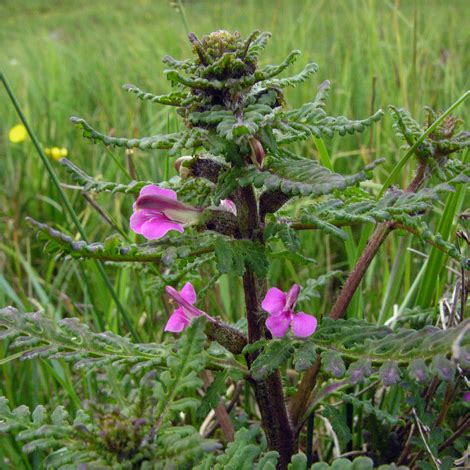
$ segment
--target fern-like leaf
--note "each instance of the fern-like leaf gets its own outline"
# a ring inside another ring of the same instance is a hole
[[[205,139],[206,133],[204,129],[199,128],[166,135],[156,135],[139,139],[132,139],[107,136],[99,132],[89,125],[84,119],[72,116],[71,121],[79,127],[83,129],[83,136],[90,139],[95,142],[99,141],[106,145],[130,148],[138,148],[142,150],[159,149],[164,149],[169,150],[170,155],[175,153],[181,149],[192,149],[201,146]]]

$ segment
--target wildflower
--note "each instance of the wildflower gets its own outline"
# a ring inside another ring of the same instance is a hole
[[[463,398],[465,399],[463,400],[470,403],[470,391],[466,391],[464,394]]]
[[[158,239],[164,236],[168,231],[175,230],[181,233],[184,233],[184,225],[196,223],[199,219],[202,213],[202,209],[191,206],[178,201],[176,193],[173,190],[161,188],[155,185],[147,185],[140,190],[140,194],[134,205],[134,212],[130,219],[130,226],[133,231],[142,235],[149,240]]]
[[[173,314],[170,317],[165,327],[164,331],[167,331],[177,333],[183,331],[190,323],[192,318],[202,315],[206,316],[209,320],[213,321],[213,318],[206,313],[194,306],[197,300],[196,293],[192,285],[189,281],[179,292],[171,286],[166,286],[166,293],[178,304],[178,308],[174,310]]]
[[[62,158],[67,156],[68,154],[68,150],[64,147],[60,148],[58,147],[54,147],[50,148],[46,147],[44,150],[45,154],[52,157],[53,159],[58,161]]]
[[[290,326],[292,326],[292,330],[295,336],[302,337],[308,337],[316,330],[317,320],[314,316],[301,312],[295,313],[294,310],[300,291],[300,286],[295,283],[286,294],[279,289],[274,287],[269,289],[262,303],[262,308],[270,314],[265,324],[274,337],[281,337],[286,334]]]
[[[10,129],[8,136],[10,142],[15,144],[18,143],[23,142],[27,137],[27,131],[24,125],[20,124],[16,125]]]
[[[231,213],[236,216],[237,215],[237,211],[235,203],[232,200],[228,199],[222,199],[219,206],[224,208]]]

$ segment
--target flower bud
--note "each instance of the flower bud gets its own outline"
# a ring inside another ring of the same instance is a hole
[[[193,156],[182,156],[175,161],[174,166],[180,177],[184,179],[189,177],[191,173],[191,169],[184,165],[185,162],[189,162],[193,160]]]
[[[253,137],[249,139],[249,144],[251,149],[251,153],[250,157],[254,165],[259,166],[257,167],[262,168],[264,160],[265,154],[263,147],[260,141]]]

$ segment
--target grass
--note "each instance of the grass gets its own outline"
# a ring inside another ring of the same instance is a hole
[[[89,173],[106,180],[129,181],[124,150],[110,151],[85,141],[67,119],[72,115],[85,116],[96,128],[130,136],[172,131],[181,126],[172,110],[142,102],[120,89],[123,83],[133,83],[156,94],[170,90],[164,78],[161,59],[166,53],[182,59],[189,54],[184,17],[165,0],[111,0],[106,2],[45,0],[3,0],[0,5],[0,64],[42,146],[67,146],[71,160]],[[253,0],[225,1],[196,0],[184,2],[186,23],[198,35],[218,29],[236,29],[245,34],[256,28],[274,32],[263,63],[280,62],[291,49],[299,48],[303,53],[295,69],[314,59],[321,67],[311,82],[288,92],[288,98],[294,107],[310,98],[323,80],[330,79],[333,85],[329,105],[330,112],[361,118],[388,104],[407,107],[421,118],[423,105],[445,110],[469,88],[470,32],[467,23],[470,5],[466,0],[355,1]],[[25,310],[44,309],[51,317],[79,316],[98,329],[101,323],[115,331],[129,331],[118,314],[113,296],[123,305],[143,340],[158,340],[167,305],[162,301],[162,280],[132,267],[121,269],[106,268],[105,278],[94,263],[57,260],[47,256],[24,219],[26,214],[75,235],[77,230],[30,141],[11,146],[6,133],[19,120],[4,90],[0,91],[0,306],[10,304]],[[356,316],[383,321],[391,317],[393,305],[430,308],[455,280],[446,268],[447,259],[433,252],[426,264],[430,249],[395,234],[389,239],[369,271],[358,296],[354,300]],[[385,157],[386,163],[375,172],[374,181],[380,189],[404,154],[387,117],[371,133],[304,145],[298,150],[348,173],[377,157]],[[0,393],[8,397],[13,405],[68,402],[70,410],[77,403],[74,388],[77,378],[64,363],[5,361],[0,370]],[[331,269],[349,270],[349,264],[359,255],[371,229],[355,230],[348,246],[328,237],[302,232],[309,256],[323,262],[300,269],[279,260],[270,274],[272,284],[287,286],[294,280],[313,279]],[[77,192],[66,188],[65,192],[88,239],[101,240],[115,232]],[[136,152],[133,157],[136,173],[140,179],[159,181],[175,173],[164,151]],[[237,279],[223,277],[207,302],[219,305],[228,319],[239,319],[243,295]],[[457,214],[465,204],[465,189],[461,189],[435,208],[435,226],[453,241]],[[132,200],[128,197],[104,194],[96,201],[121,229],[133,239],[127,228]],[[30,468],[13,441],[0,438],[0,453],[22,468]],[[327,314],[335,285],[326,287],[323,296],[304,310]],[[84,375],[79,382],[88,399],[98,393],[93,378]],[[411,164],[394,183],[404,187],[414,171]],[[71,183],[58,164],[51,159],[52,166],[61,181]],[[469,105],[455,111],[469,123]],[[0,357],[10,356],[6,342],[0,343]],[[424,253],[420,257],[406,249],[410,246]]]

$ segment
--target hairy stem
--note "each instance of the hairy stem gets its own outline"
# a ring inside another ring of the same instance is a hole
[[[295,451],[294,437],[286,408],[280,373],[277,371],[263,380],[253,382],[256,400],[260,410],[262,424],[267,440],[270,449],[279,452],[279,458],[278,469],[286,469]],[[264,337],[271,337],[264,326],[261,303],[266,291],[266,279],[259,277],[246,265],[243,280],[248,327],[248,341],[252,343]],[[248,187],[241,190],[241,200],[238,209],[241,233],[243,237],[262,243],[262,238],[259,228],[259,219],[255,195],[252,187]],[[247,362],[249,367],[256,358],[256,354],[247,355]]]

